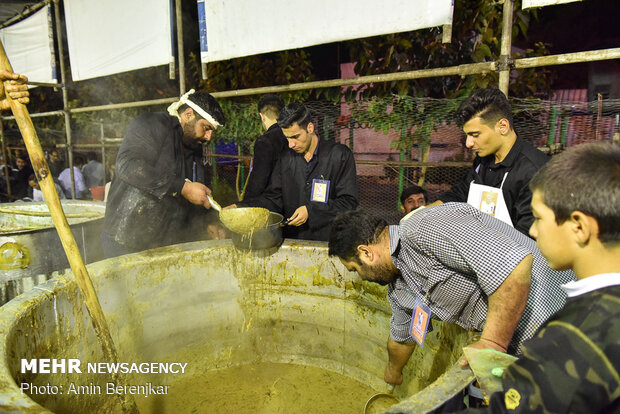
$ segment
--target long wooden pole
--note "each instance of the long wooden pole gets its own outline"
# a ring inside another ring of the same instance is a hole
[[[25,105],[13,100],[6,94],[12,111],[24,140],[35,174],[38,180],[53,221],[66,254],[71,268],[75,276],[77,284],[83,296],[86,307],[91,316],[95,331],[102,344],[104,357],[111,362],[117,362],[118,356],[97,296],[75,240],[63,211],[47,161],[27,109]],[[134,400],[124,395],[120,398],[124,412],[138,413]],[[0,68],[12,72],[12,69],[3,46],[0,41]],[[113,378],[116,382],[121,379],[116,373]]]

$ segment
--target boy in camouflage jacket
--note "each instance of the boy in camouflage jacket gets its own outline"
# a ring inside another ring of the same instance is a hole
[[[573,269],[578,279],[563,286],[569,296],[564,308],[546,322],[534,338],[524,343],[522,356],[507,368],[503,376],[503,392],[492,394],[489,407],[473,410],[467,412],[552,413],[620,413],[620,151],[620,145],[599,142],[579,145],[556,156],[535,175],[530,184],[533,193],[532,208],[535,220],[529,232],[552,268],[558,270]]]

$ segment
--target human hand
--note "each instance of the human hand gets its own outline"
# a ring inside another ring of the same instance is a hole
[[[290,218],[289,217],[288,225],[293,226],[300,226],[304,224],[307,220],[309,216],[308,211],[306,205],[298,207]]]
[[[198,182],[192,182],[186,181],[182,189],[181,194],[186,199],[191,203],[197,205],[201,205],[208,209],[212,207],[207,197],[208,194],[211,194],[211,190],[203,184]]]
[[[389,362],[386,366],[384,373],[384,381],[389,384],[395,385],[399,385],[403,382],[403,378],[402,371],[401,371],[394,369],[390,363]]]
[[[495,342],[484,338],[480,338],[479,340],[468,345],[469,348],[482,349],[493,349],[504,353],[508,352],[506,348]],[[463,356],[459,362],[461,366],[468,366],[469,364],[465,356]]]
[[[29,104],[29,95],[27,83],[28,79],[26,76],[4,70],[0,70],[0,81],[3,81],[3,87],[0,91],[0,110],[10,109],[10,105],[6,96],[7,92],[10,98],[24,104]]]

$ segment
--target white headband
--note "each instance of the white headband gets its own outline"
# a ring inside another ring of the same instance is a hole
[[[187,98],[192,94],[195,93],[195,89],[191,89],[180,98],[180,100],[170,105],[167,109],[168,113],[172,116],[176,116],[180,121],[181,119],[178,113],[179,106],[186,104],[210,123],[211,123],[214,129],[222,125],[203,109]]]

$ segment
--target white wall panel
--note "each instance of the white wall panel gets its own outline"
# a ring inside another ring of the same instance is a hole
[[[31,16],[19,22],[0,30],[0,39],[14,71],[27,76],[32,82],[57,83],[53,53],[53,45],[48,16],[50,6],[45,6]]]
[[[215,61],[275,51],[285,50],[344,40],[439,26],[452,23],[453,0],[272,0],[268,2],[253,0],[198,0],[199,18],[201,22],[201,58],[203,62]],[[204,37],[206,28],[206,42]]]
[[[142,68],[167,64],[172,60],[172,44],[169,0],[64,0],[64,6],[68,45],[73,81],[88,79]]]
[[[526,9],[528,8],[548,6],[574,2],[578,1],[582,1],[580,0],[523,0],[522,5],[522,9]]]

